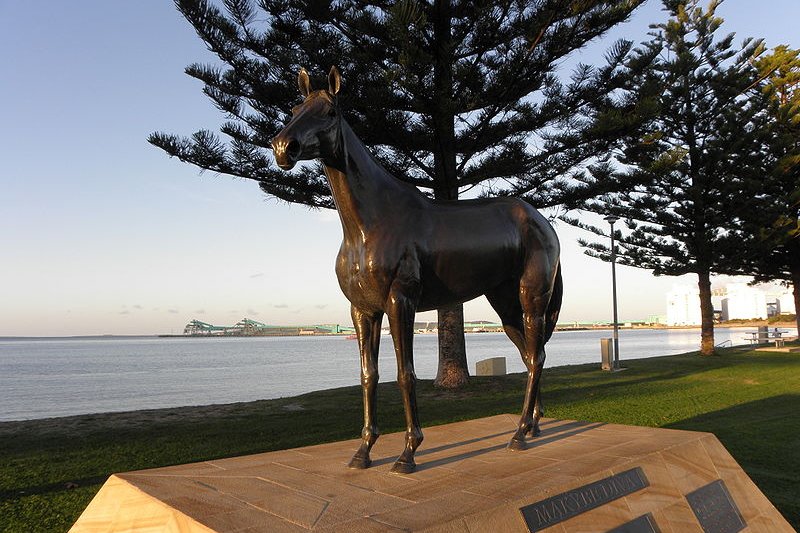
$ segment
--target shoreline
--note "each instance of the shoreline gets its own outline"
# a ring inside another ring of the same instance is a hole
[[[86,335],[38,336],[0,336],[0,341],[31,340],[110,340],[160,338],[228,338],[261,337],[349,337],[352,333],[319,333],[287,334],[283,333],[271,335],[229,335],[197,334],[193,335],[175,334],[108,334]],[[796,321],[783,321],[770,323],[766,320],[751,320],[753,321],[730,322],[715,324],[713,329],[748,328],[766,326],[770,328],[796,328]],[[658,324],[631,324],[627,323],[618,325],[619,330],[641,330],[645,329],[660,330],[683,330],[700,329],[701,325],[670,326]],[[578,331],[613,330],[613,324],[594,325],[585,325],[578,323],[577,327],[564,324],[556,327],[555,332]],[[493,331],[465,331],[466,335],[489,333],[503,333],[502,330]],[[414,333],[427,335],[436,333],[434,330]]]
[[[44,433],[67,430],[84,431],[93,427],[114,427],[122,430],[147,424],[167,424],[171,421],[204,420],[210,416],[229,416],[235,418],[253,410],[275,411],[289,414],[306,410],[301,404],[301,398],[323,394],[336,394],[348,389],[361,389],[358,384],[311,391],[289,396],[222,403],[196,404],[177,406],[88,413],[51,417],[0,421],[0,438],[30,430]],[[550,367],[546,370],[557,373],[578,369],[583,366],[588,368],[595,367],[600,372],[600,362],[561,365]],[[684,353],[626,359],[626,363],[673,357],[690,356],[698,352],[692,351]],[[721,349],[730,354],[753,351],[754,345],[737,345]],[[493,376],[497,378],[507,378],[524,373],[510,372],[502,376]],[[393,385],[397,382],[390,381],[379,384],[384,387]],[[424,382],[432,382],[432,379],[418,380]]]
[[[183,420],[192,419],[201,420],[210,415],[229,414],[234,417],[238,413],[260,407],[268,408],[273,405],[287,412],[300,411],[304,410],[298,403],[298,399],[308,395],[327,394],[352,388],[360,389],[360,385],[347,385],[345,386],[320,389],[295,395],[235,402],[202,404],[88,413],[51,417],[0,421],[0,439],[6,434],[18,431],[26,426],[42,430],[72,427],[76,429],[99,424],[117,426],[123,428],[139,424],[144,420],[151,422],[165,422],[178,419]],[[570,364],[548,367],[548,371],[561,372],[583,366],[600,368],[600,362]],[[627,362],[687,355],[696,352],[687,352],[683,354],[671,354],[631,359],[626,359]],[[724,349],[730,353],[753,350],[751,345],[738,345]],[[522,374],[525,372],[509,372],[499,378]],[[381,382],[381,386],[392,386],[396,381]],[[419,381],[433,382],[433,379],[420,379]],[[471,375],[471,378],[479,377]]]
[[[322,379],[307,383],[296,376],[285,386],[271,381],[268,387],[261,380],[245,394],[235,392],[248,383],[246,377],[232,378],[221,382],[228,386],[218,388],[221,393],[194,393],[182,389],[164,401],[138,401],[135,394],[128,394],[116,401],[105,401],[84,393],[88,389],[79,385],[87,380],[78,381],[78,387],[63,387],[59,389],[62,402],[14,402],[14,394],[9,395],[9,404],[0,417],[0,424],[41,420],[133,412],[141,410],[155,410],[227,405],[294,397],[315,391],[326,390],[357,384],[356,373],[338,373],[332,370],[330,375],[337,379]],[[202,361],[216,361],[217,356],[241,345],[245,353],[255,353],[259,368],[268,364],[262,353],[263,348],[288,346],[302,352],[327,347],[349,364],[356,360],[357,344],[318,337],[311,341],[242,339],[216,342],[159,340],[154,337],[139,341],[104,342],[105,338],[95,341],[61,341],[35,340],[5,343],[5,352],[12,356],[24,353],[27,347],[36,348],[40,341],[46,353],[62,354],[65,350],[92,350],[86,353],[113,353],[116,346],[136,354],[145,360],[153,353],[189,352],[200,354]],[[699,328],[678,328],[673,334],[663,328],[631,328],[620,334],[639,342],[635,351],[641,360],[698,349],[699,343],[690,340],[699,340]],[[611,337],[609,329],[595,328],[599,331],[563,332],[562,336],[556,335],[556,352],[551,353],[549,372],[584,364],[599,365],[595,337]],[[520,371],[515,351],[497,352],[495,346],[506,342],[505,334],[496,334],[467,337],[474,349],[468,349],[471,364],[480,359],[506,354],[511,374]],[[427,348],[419,376],[432,379],[435,369],[436,335],[422,334],[415,344]],[[719,327],[717,341],[725,340],[724,344],[751,348],[744,333],[754,333],[754,329],[737,325]],[[680,338],[680,351],[661,344],[668,339]],[[178,368],[184,364],[181,358],[163,368]],[[557,350],[576,345],[581,349],[572,349],[565,355]],[[641,338],[650,339],[649,344],[641,345]],[[210,354],[210,358],[202,359],[203,354]],[[389,372],[385,378],[393,379]],[[794,336],[783,333],[788,339]]]

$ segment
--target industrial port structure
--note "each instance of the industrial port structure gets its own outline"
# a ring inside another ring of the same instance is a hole
[[[247,318],[243,319],[233,325],[216,325],[194,319],[184,326],[183,335],[204,337],[217,336],[299,336],[322,335],[347,335],[354,336],[355,332],[354,327],[337,324],[305,325],[296,326],[276,325],[270,325]],[[465,321],[464,326],[465,333],[503,333],[503,324],[482,320],[480,321]],[[611,324],[604,322],[592,322],[588,323],[571,322],[558,324],[557,330],[564,331],[572,330],[605,329],[609,328]],[[621,321],[621,328],[632,328],[664,327],[661,317],[651,317],[647,320],[639,321]],[[438,322],[415,322],[414,327],[415,333],[436,333]],[[388,326],[384,324],[383,331],[388,334]]]
[[[287,336],[310,335],[350,334],[354,332],[353,327],[343,327],[336,324],[300,326],[277,326],[265,324],[248,318],[244,318],[235,324],[230,326],[211,324],[194,319],[185,326],[183,334],[189,336]]]

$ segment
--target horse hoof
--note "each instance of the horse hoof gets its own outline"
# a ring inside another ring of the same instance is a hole
[[[511,450],[518,451],[527,450],[527,445],[525,440],[515,439],[517,438],[512,438],[508,444],[507,448]]]
[[[391,470],[392,473],[401,474],[409,474],[415,471],[417,465],[413,462],[406,462],[396,461],[393,466]]]
[[[354,469],[365,469],[371,466],[371,459],[367,456],[354,455],[348,465],[349,468]]]

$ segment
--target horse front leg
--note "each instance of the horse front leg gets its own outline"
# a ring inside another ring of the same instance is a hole
[[[405,474],[413,472],[416,467],[414,456],[416,450],[423,440],[423,436],[419,422],[416,398],[416,377],[414,369],[413,352],[413,328],[416,306],[414,300],[408,296],[398,291],[393,291],[389,298],[390,304],[388,311],[389,321],[397,359],[397,378],[404,406],[406,426],[405,446],[403,451],[394,464],[392,472]]]
[[[380,339],[380,331],[383,313],[368,313],[351,305],[351,315],[356,332],[359,346],[361,365],[361,383],[363,395],[364,424],[361,435],[362,439],[361,445],[348,464],[349,468],[362,469],[368,468],[371,464],[370,453],[372,447],[379,437],[379,433],[375,417],[376,408],[377,386],[379,377],[378,366],[378,358]]]

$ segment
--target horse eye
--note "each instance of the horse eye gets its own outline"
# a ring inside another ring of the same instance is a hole
[[[331,117],[335,117],[336,115],[336,109],[334,108],[330,108],[328,112],[328,116]]]

